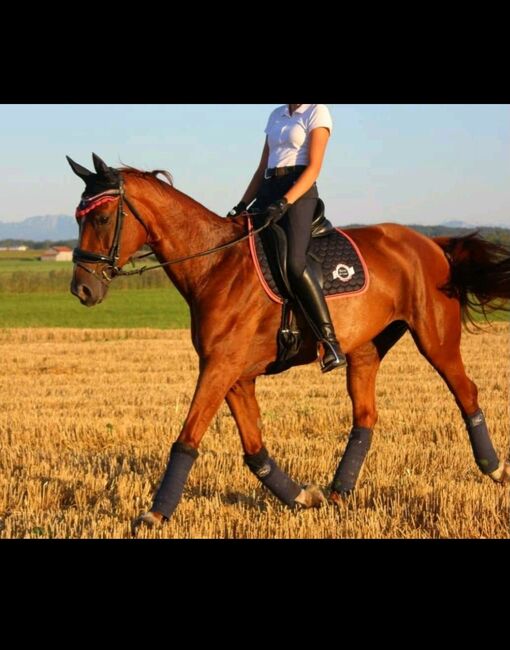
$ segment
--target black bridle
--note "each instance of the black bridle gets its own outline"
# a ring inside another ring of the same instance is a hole
[[[108,196],[119,196],[114,235],[108,255],[104,255],[82,249],[78,247],[73,250],[73,262],[83,269],[99,278],[100,280],[109,282],[116,276],[122,274],[122,268],[117,265],[120,258],[120,244],[124,222],[126,215],[124,208],[124,202],[128,206],[130,210],[135,217],[141,224],[149,236],[149,232],[147,226],[136,209],[129,200],[125,194],[124,185],[121,177],[118,189],[111,190],[107,192]],[[104,268],[100,276],[96,271],[83,265],[84,264],[106,264],[110,271],[109,275]]]
[[[125,217],[124,202],[133,215],[143,227],[149,237],[149,230],[141,216],[126,195],[122,178],[119,179],[119,188],[107,191],[107,196],[119,196],[114,236],[108,255],[104,255],[82,249],[78,247],[73,250],[73,262],[78,266],[93,275],[103,283],[109,283],[117,276],[141,275],[147,271],[210,254],[230,247],[256,234],[269,226],[271,222],[267,221],[261,226],[240,238],[205,251],[180,258],[176,258],[160,264],[142,267],[131,271],[124,271],[118,264],[120,257],[120,244]],[[103,264],[108,266],[102,270],[101,274],[97,273],[95,269],[91,269],[83,264]],[[132,258],[132,262],[154,254],[152,252]]]

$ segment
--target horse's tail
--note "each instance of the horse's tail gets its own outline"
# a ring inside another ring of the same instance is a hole
[[[488,314],[497,310],[510,312],[510,249],[505,246],[496,244],[483,239],[477,232],[461,237],[436,237],[432,239],[443,249],[450,264],[450,280],[440,288],[447,295],[458,299],[462,308],[462,317],[464,324],[468,321],[477,327],[475,315],[480,314],[487,320]]]

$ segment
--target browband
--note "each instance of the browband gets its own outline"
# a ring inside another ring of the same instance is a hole
[[[92,197],[83,198],[77,208],[75,214],[76,218],[81,218],[100,205],[113,201],[119,196],[119,190],[108,190],[110,191],[103,192]]]

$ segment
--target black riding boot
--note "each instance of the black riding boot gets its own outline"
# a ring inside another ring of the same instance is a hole
[[[305,317],[317,339],[324,344],[324,353],[321,366],[322,372],[327,372],[338,367],[344,367],[347,363],[346,358],[341,349],[336,336],[327,304],[318,280],[307,265],[299,278],[290,278],[295,297]]]

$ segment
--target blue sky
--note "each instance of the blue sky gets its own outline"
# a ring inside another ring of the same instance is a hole
[[[28,216],[50,214],[73,214],[84,186],[67,165],[65,154],[90,168],[92,150],[114,167],[122,162],[146,169],[165,168],[173,173],[175,186],[222,216],[240,199],[259,160],[265,136],[263,132],[268,114],[276,105],[263,104],[221,105],[194,104],[125,105],[45,105],[1,105],[0,112],[0,221],[19,221]],[[450,220],[510,225],[510,107],[506,105],[329,105],[335,125],[317,187],[334,224],[393,222],[432,224]]]

